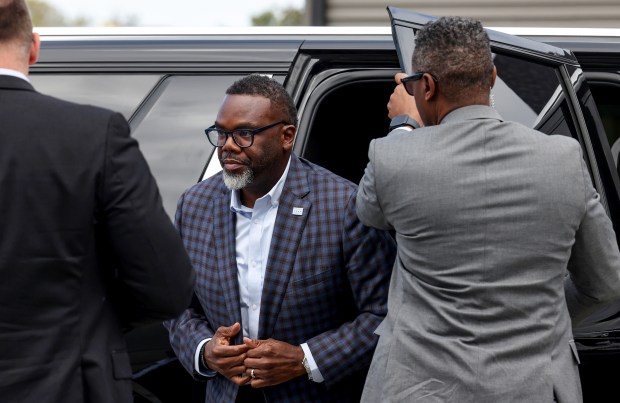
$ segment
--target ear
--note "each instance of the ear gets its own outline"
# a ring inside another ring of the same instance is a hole
[[[40,47],[40,37],[38,33],[33,33],[31,47],[30,45],[29,58],[29,65],[32,65],[36,63],[38,59],[39,55]]]
[[[494,87],[497,76],[497,70],[495,65],[494,64],[493,68],[491,80],[490,87],[492,88]]]
[[[433,99],[437,94],[437,84],[434,79],[430,74],[427,73],[426,72],[422,78],[424,98],[427,102]]]
[[[292,150],[296,133],[296,127],[293,125],[287,125],[283,128],[282,133],[283,149],[288,152]]]

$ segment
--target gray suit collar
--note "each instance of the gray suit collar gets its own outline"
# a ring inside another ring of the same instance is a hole
[[[483,119],[495,119],[503,122],[503,119],[495,109],[489,106],[481,105],[472,105],[459,108],[452,111],[445,116],[439,124],[443,124],[466,120]]]

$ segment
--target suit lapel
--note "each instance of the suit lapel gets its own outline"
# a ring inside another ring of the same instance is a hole
[[[219,280],[225,297],[223,301],[214,301],[214,303],[225,303],[232,322],[226,325],[230,326],[235,322],[241,323],[240,296],[237,272],[235,241],[235,215],[230,209],[230,190],[226,189],[221,197],[217,198],[214,202],[214,232],[215,246],[218,258],[216,264]],[[241,337],[239,335],[237,343],[241,343]]]
[[[261,301],[261,309],[259,323],[259,339],[266,339],[271,337],[289,282],[302,235],[309,215],[312,204],[309,200],[305,198],[310,191],[308,184],[307,173],[302,164],[296,156],[292,155],[290,169],[282,192],[270,247],[270,251],[266,269]]]

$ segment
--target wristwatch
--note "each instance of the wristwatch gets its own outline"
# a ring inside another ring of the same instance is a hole
[[[393,118],[390,123],[389,130],[391,131],[399,127],[405,126],[409,126],[413,129],[417,129],[420,127],[419,123],[408,115],[402,114],[403,115],[398,115]]]
[[[308,379],[312,381],[313,379],[311,370],[306,356],[304,354],[304,357],[302,361],[302,365],[303,365],[308,375]]]

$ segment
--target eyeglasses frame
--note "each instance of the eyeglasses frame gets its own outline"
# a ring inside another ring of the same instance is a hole
[[[221,148],[225,145],[230,135],[233,139],[234,143],[240,148],[247,148],[252,146],[254,142],[254,136],[280,124],[289,124],[285,121],[279,121],[259,128],[253,129],[234,129],[229,131],[219,128],[215,125],[210,126],[209,128],[205,129],[205,133],[210,143],[215,147]],[[217,131],[218,136],[218,140],[221,134],[225,134],[225,138],[221,145],[215,144],[214,143],[208,133],[213,131]],[[237,136],[240,132],[244,133],[240,135],[251,135],[249,145],[240,145]]]
[[[437,84],[439,81],[435,75],[429,72],[421,71],[420,72],[416,72],[408,76],[401,79],[401,82],[409,95],[413,96],[413,88],[410,88],[408,84],[406,83],[411,83],[420,80],[424,75],[425,74],[429,74]]]

